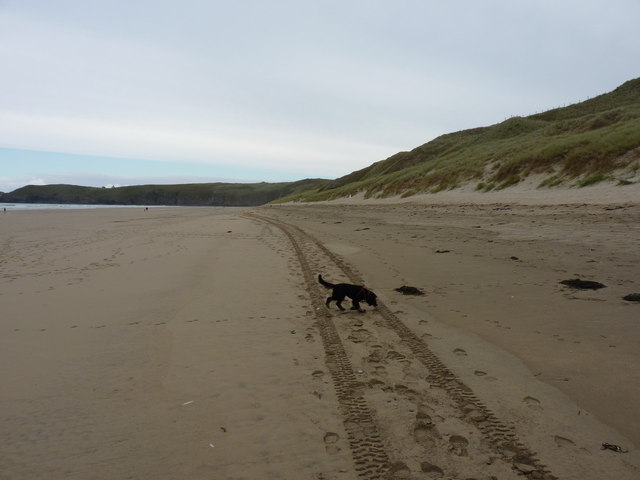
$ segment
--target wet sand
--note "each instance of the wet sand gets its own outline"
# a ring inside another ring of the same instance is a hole
[[[0,218],[2,433],[0,455],[3,478],[221,478],[287,478],[332,479],[375,478],[380,471],[394,478],[439,478],[426,461],[443,471],[444,478],[520,478],[522,473],[580,479],[636,479],[640,473],[639,413],[640,305],[622,300],[625,294],[639,292],[640,207],[636,203],[591,205],[413,204],[263,206],[257,209],[189,208],[174,209],[10,212]],[[328,292],[309,279],[318,272],[336,283],[354,275],[377,293],[382,307],[365,312],[326,310],[321,305]],[[461,405],[456,392],[435,378],[418,350],[425,346],[469,392],[469,405]],[[488,413],[524,446],[521,459],[491,438],[496,432],[479,417]],[[575,291],[557,282],[576,276],[608,285],[597,291]],[[421,288],[425,296],[405,296],[393,290],[405,284]],[[603,441],[624,447],[629,454],[600,449]],[[342,353],[340,371],[332,359],[337,345]],[[352,417],[353,404],[363,413]]]

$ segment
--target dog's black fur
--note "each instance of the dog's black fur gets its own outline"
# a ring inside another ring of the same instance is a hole
[[[352,310],[364,311],[360,306],[360,302],[365,301],[368,305],[376,307],[377,305],[377,295],[363,286],[343,283],[337,284],[332,284],[324,280],[321,275],[318,275],[318,279],[321,284],[327,288],[332,288],[333,290],[332,295],[326,299],[326,306],[329,307],[331,302],[335,301],[338,308],[344,311],[345,309],[341,304],[345,297],[349,297],[352,301]]]

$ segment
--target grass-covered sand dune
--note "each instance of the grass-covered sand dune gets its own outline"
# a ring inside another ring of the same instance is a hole
[[[446,134],[408,152],[400,152],[385,160],[325,184],[319,184],[315,190],[301,192],[283,199],[283,201],[312,201],[333,199],[364,192],[366,198],[412,195],[450,190],[472,183],[478,191],[498,190],[517,184],[532,174],[543,177],[539,187],[582,187],[605,181],[612,181],[621,185],[637,182],[640,174],[640,77],[625,83],[613,91],[580,103],[525,117],[513,117],[499,124]]]

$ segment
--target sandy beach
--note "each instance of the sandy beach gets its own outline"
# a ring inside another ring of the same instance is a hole
[[[591,199],[545,196],[545,201],[517,202],[506,196],[478,201],[472,192],[383,202],[349,201],[250,208],[183,208],[15,211],[0,215],[1,406],[0,479],[315,479],[595,479],[640,479],[640,303],[622,300],[625,295],[640,292],[640,204],[634,190],[593,195]],[[323,306],[330,292],[317,283],[318,272],[331,282],[363,283],[378,295],[379,306],[362,313]],[[606,288],[579,291],[558,282],[576,278],[601,282]],[[394,289],[405,285],[419,288],[425,295],[404,295]],[[603,443],[621,447],[621,452],[602,448]]]

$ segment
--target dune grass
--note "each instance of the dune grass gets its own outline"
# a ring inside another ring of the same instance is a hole
[[[493,126],[471,129],[444,135],[409,152],[400,152],[387,159],[308,191],[297,192],[281,201],[297,200],[310,201],[334,199],[362,192],[367,198],[384,197],[399,195],[404,197],[419,193],[432,193],[456,188],[472,181],[479,191],[499,190],[515,185],[533,174],[548,176],[541,182],[540,187],[574,186],[586,186],[602,181],[618,179],[619,184],[623,184],[636,175],[640,166],[640,78],[625,83],[614,91],[577,104],[525,117],[513,117]]]

